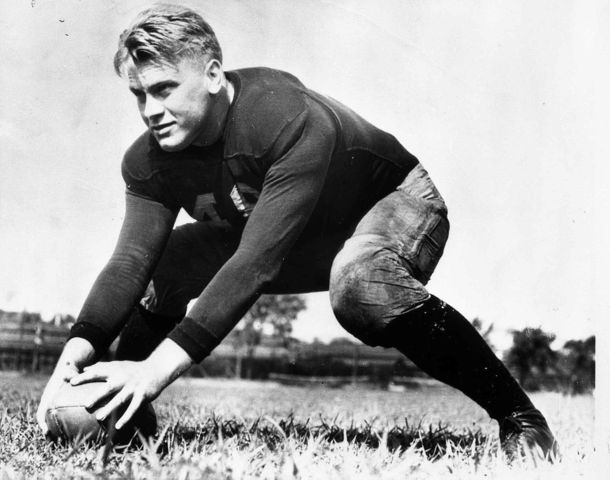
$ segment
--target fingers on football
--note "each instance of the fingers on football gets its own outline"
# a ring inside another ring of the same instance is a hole
[[[135,413],[142,403],[143,401],[143,396],[139,394],[134,394],[129,405],[127,409],[121,417],[116,424],[116,430],[121,429],[131,418]]]
[[[95,394],[88,398],[85,404],[85,408],[89,411],[93,411],[109,397],[121,389],[122,386],[110,383],[106,383],[98,389],[96,390]],[[118,400],[116,395],[106,406],[104,406],[97,411],[102,410],[109,406],[114,400]]]
[[[48,426],[46,423],[45,416],[45,412],[39,409],[37,412],[36,417],[38,425],[40,428],[43,434],[46,434],[49,430]]]
[[[105,420],[113,411],[128,401],[131,395],[124,393],[124,390],[114,396],[108,403],[98,410],[97,410],[95,414],[97,419],[101,421]]]
[[[82,373],[76,375],[71,378],[70,383],[73,385],[78,385],[89,382],[99,380],[107,380],[109,373],[106,367],[106,363],[98,363],[84,368]]]

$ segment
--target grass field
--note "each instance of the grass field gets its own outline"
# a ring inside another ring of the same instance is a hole
[[[554,393],[533,394],[536,403],[545,414],[560,443],[562,458],[554,464],[539,464],[526,460],[507,467],[497,453],[497,425],[487,418],[485,412],[457,391],[441,386],[430,386],[404,392],[381,391],[357,387],[337,389],[287,387],[272,383],[223,380],[184,379],[177,382],[164,392],[155,403],[161,426],[156,442],[136,448],[112,452],[106,457],[102,446],[48,444],[39,433],[33,419],[37,400],[46,378],[0,374],[0,479],[44,477],[63,478],[165,478],[188,479],[299,478],[305,479],[408,478],[437,479],[498,478],[541,479],[605,478],[593,465],[593,398],[589,396],[569,397]]]

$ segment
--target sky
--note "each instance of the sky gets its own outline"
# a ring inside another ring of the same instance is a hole
[[[182,1],[200,10],[215,30],[222,45],[227,69],[255,66],[277,67],[297,75],[307,86],[342,101],[381,128],[394,134],[430,173],[450,208],[451,233],[445,253],[428,287],[468,317],[495,324],[495,342],[506,347],[507,330],[533,326],[558,334],[558,342],[591,335],[604,324],[605,243],[610,236],[603,214],[610,203],[602,181],[608,177],[606,138],[608,102],[608,44],[605,31],[610,23],[610,8],[602,3],[577,1],[371,1],[309,0],[301,1]],[[134,15],[150,1],[4,0],[0,9],[0,57],[3,65],[0,80],[0,309],[38,311],[48,318],[55,313],[77,314],[92,283],[112,251],[123,216],[123,189],[119,163],[125,150],[144,129],[131,93],[113,71],[112,60],[118,36]],[[294,332],[298,338],[327,340],[346,334],[333,318],[326,292],[307,296],[308,308],[295,323]]]

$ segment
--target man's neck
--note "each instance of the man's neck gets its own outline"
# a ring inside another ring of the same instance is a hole
[[[234,98],[235,90],[233,85],[225,76],[223,84],[223,91],[218,93],[224,98],[216,100],[219,102],[215,107],[217,109],[216,114],[223,119],[218,124],[213,127],[215,134],[211,139],[210,137],[204,138],[199,138],[192,143],[195,146],[208,146],[216,142],[222,138],[229,111]]]

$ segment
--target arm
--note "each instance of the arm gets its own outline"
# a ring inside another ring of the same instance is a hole
[[[153,269],[161,254],[175,220],[176,214],[159,203],[131,194],[126,194],[126,214],[114,253],[94,284],[82,309],[78,321],[73,328],[56,366],[42,395],[37,414],[37,420],[43,431],[47,431],[45,420],[46,409],[57,389],[62,383],[71,379],[86,366],[92,364],[109,346],[124,323],[131,309],[144,291]]]
[[[280,136],[274,148],[282,151],[267,172],[260,197],[245,227],[239,247],[204,290],[183,321],[168,336],[184,349],[196,363],[201,361],[231,330],[256,300],[265,288],[277,275],[285,258],[305,227],[316,205],[325,180],[336,139],[336,126],[323,108],[313,102],[307,111],[295,119],[288,129],[288,140]]]
[[[306,225],[316,205],[325,180],[329,163],[335,144],[335,126],[324,110],[319,107],[298,118],[284,139],[280,138],[275,147],[282,150],[267,172],[260,198],[247,223],[237,250],[204,290],[189,313],[146,360],[139,362],[121,361],[95,364],[73,379],[72,384],[78,384],[95,379],[106,380],[106,385],[89,401],[89,408],[94,409],[101,399],[112,396],[111,400],[96,411],[96,417],[102,420],[121,404],[128,404],[126,411],[117,423],[117,429],[126,423],[142,403],[156,398],[162,390],[193,364],[202,360],[236,324],[258,297],[268,283],[276,277],[286,256]]]
[[[104,353],[123,327],[133,307],[143,294],[170,235],[177,213],[152,200],[128,193],[126,197],[126,213],[115,249],[109,261],[97,278],[83,306],[76,323],[71,331],[70,338],[80,337],[90,342],[95,350],[97,358]]]

